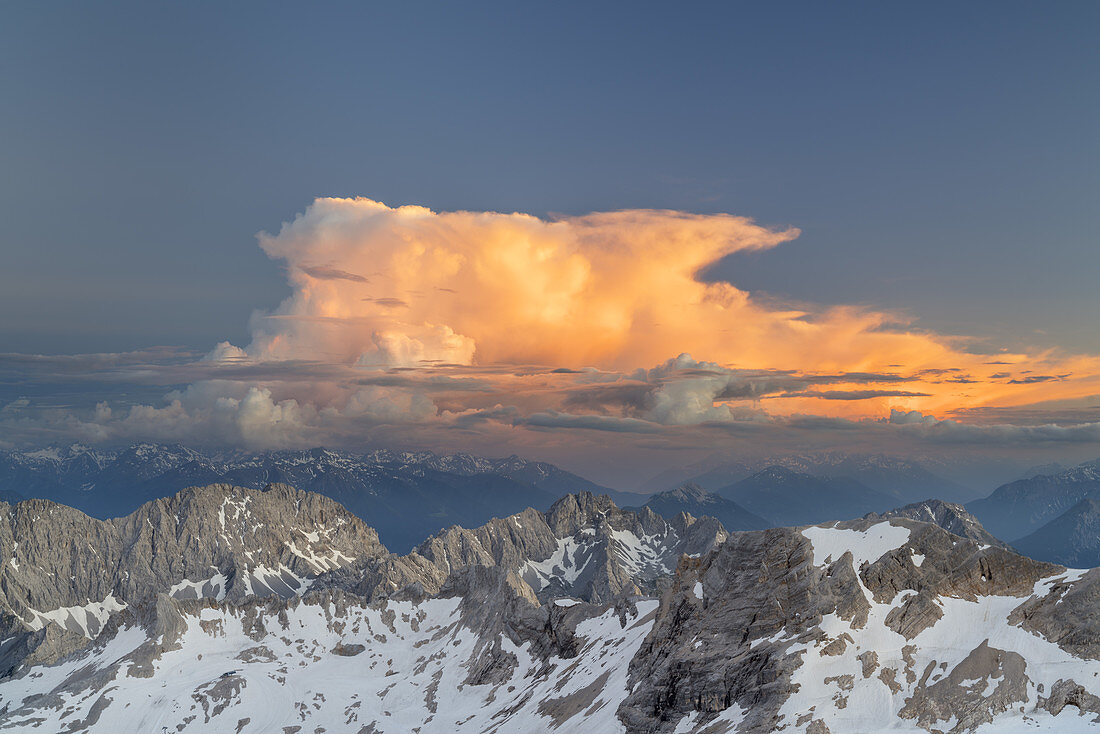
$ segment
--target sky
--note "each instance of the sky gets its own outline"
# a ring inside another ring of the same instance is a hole
[[[723,3],[599,5],[575,3],[8,4],[0,14],[0,401],[0,447],[161,440],[257,447],[387,445],[545,457],[622,485],[659,466],[703,457],[838,448],[908,454],[1083,460],[1100,454],[1100,312],[1098,227],[1100,96],[1096,3]]]

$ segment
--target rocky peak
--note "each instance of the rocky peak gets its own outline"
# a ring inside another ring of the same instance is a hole
[[[749,479],[761,482],[786,482],[797,478],[808,477],[811,475],[780,465],[771,465],[753,474]]]
[[[5,632],[40,628],[51,620],[71,632],[93,638],[110,611],[162,592],[181,598],[241,599],[251,596],[291,596],[303,592],[318,575],[346,566],[360,565],[389,555],[371,528],[326,497],[278,484],[263,492],[223,484],[185,490],[173,496],[148,503],[127,517],[103,521],[46,500],[28,500],[13,506],[0,505],[0,619]]]
[[[569,595],[593,601],[606,601],[627,594],[656,589],[674,570],[681,554],[703,554],[728,537],[720,522],[712,518],[693,519],[689,514],[671,523],[646,506],[637,511],[622,510],[608,496],[584,492],[560,498],[545,514],[532,510],[491,522],[477,529],[451,528],[423,543],[416,552],[448,574],[472,565],[496,565],[515,570],[541,599]]]
[[[0,621],[1,727],[103,733],[140,719],[181,732],[286,730],[449,731],[453,729],[580,732],[624,729],[630,734],[798,731],[810,734],[915,727],[958,734],[982,727],[1065,731],[1100,713],[1099,572],[1071,571],[954,533],[925,520],[961,517],[949,504],[922,503],[891,516],[725,535],[716,519],[682,513],[667,523],[652,511],[629,512],[593,494],[568,497],[547,514],[530,509],[471,529],[451,527],[406,556],[387,554],[374,535],[329,500],[280,485],[261,491],[217,485],[179,493],[118,521],[100,521],[44,501],[0,506]],[[280,595],[276,578],[257,570],[277,562],[294,574],[331,551],[356,555],[354,561],[302,579],[309,585]],[[20,599],[45,599],[44,571],[59,585],[82,572],[73,594],[105,594],[101,601],[57,608],[19,607]],[[202,570],[225,578],[178,574],[208,562],[226,564]]]
[[[1006,544],[987,531],[976,517],[967,511],[962,505],[935,499],[930,499],[878,514],[873,512],[867,515],[867,519],[881,519],[904,518],[934,524],[955,535],[975,541],[979,543],[1008,549]]]
[[[713,496],[708,492],[697,484],[689,482],[666,492],[659,493],[654,496],[661,497],[667,497],[681,501],[688,501],[700,503],[710,501]]]
[[[967,732],[1012,708],[1027,704],[1027,711],[1062,710],[1066,695],[1048,707],[1047,691],[1065,684],[1074,670],[1078,683],[1100,666],[1071,662],[1079,655],[1097,656],[1095,644],[1081,644],[1099,623],[1083,609],[1096,598],[1097,580],[949,533],[940,526],[899,517],[885,521],[877,517],[820,526],[737,533],[707,556],[682,562],[650,634],[630,666],[631,691],[618,711],[628,731],[776,731],[794,724],[796,732],[867,731],[882,729],[897,715],[932,731]],[[1076,698],[1091,712],[1087,689]]]

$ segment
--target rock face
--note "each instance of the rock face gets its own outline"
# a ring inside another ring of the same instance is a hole
[[[125,518],[103,521],[46,500],[29,500],[13,506],[0,503],[0,634],[5,638],[48,628],[68,641],[54,645],[61,653],[81,647],[100,633],[111,613],[163,593],[177,599],[210,599],[233,602],[250,597],[291,597],[303,594],[320,575],[346,567],[361,575],[377,575],[381,584],[394,588],[417,580],[437,588],[440,574],[428,564],[390,557],[374,530],[329,498],[276,484],[264,491],[213,484],[149,503]],[[0,669],[10,669],[14,661],[0,657]]]
[[[447,573],[473,565],[499,566],[517,574],[543,599],[570,595],[591,602],[607,602],[627,594],[656,593],[662,581],[671,577],[682,554],[704,554],[726,539],[727,533],[715,518],[697,519],[682,512],[670,522],[646,507],[637,512],[621,510],[607,497],[584,493],[561,498],[545,514],[532,510],[508,518],[497,519],[475,530],[453,527],[419,546],[416,552]]]
[[[665,732],[876,731],[888,728],[965,732],[992,720],[1060,732],[1076,718],[1052,720],[1046,697],[1070,671],[1078,684],[1100,672],[1099,645],[1075,646],[1099,630],[1094,613],[1081,614],[1090,597],[1093,578],[962,539],[932,525],[901,519],[886,521],[866,519],[829,526],[736,534],[704,559],[683,561],[674,588],[663,598],[654,627],[631,664],[632,691],[619,710],[628,730]],[[1084,689],[1069,696],[1087,708],[1094,692]],[[1082,595],[1059,619],[1057,600]]]
[[[719,495],[705,490],[699,485],[688,483],[675,489],[656,494],[645,503],[645,507],[665,517],[674,517],[683,511],[696,517],[709,516],[718,519],[728,531],[757,530],[773,526],[769,520],[755,515],[736,503]]]
[[[493,459],[465,454],[439,455],[429,452],[376,451],[365,454],[319,449],[300,451],[273,451],[254,454],[209,454],[177,445],[137,444],[121,451],[93,451],[81,447],[30,452],[0,452],[0,490],[11,489],[27,497],[46,498],[81,510],[94,517],[109,518],[130,514],[140,505],[190,487],[221,483],[257,489],[279,482],[331,497],[375,528],[390,549],[407,552],[428,535],[449,524],[478,525],[492,518],[534,507],[544,509],[566,493],[605,490],[591,482],[546,463],[527,461],[515,456]]]
[[[4,635],[0,644],[0,728],[66,732],[452,732],[619,731],[652,733],[929,731],[965,733],[988,724],[1003,730],[1077,731],[1100,719],[1100,572],[1068,571],[944,529],[958,514],[936,506],[838,523],[727,534],[715,519],[623,511],[607,498],[584,493],[565,497],[544,513],[530,510],[473,529],[449,528],[404,557],[388,553],[372,530],[328,498],[279,486],[261,491],[215,485],[159,500],[120,520],[104,522],[44,501],[0,506]]]
[[[1094,461],[1054,474],[1036,476],[1002,485],[986,498],[967,503],[966,508],[977,517],[991,533],[1010,542],[1031,534],[1047,523],[1064,514],[1083,499],[1090,498],[1100,499],[1100,467]]]
[[[366,602],[389,597],[422,598],[434,595],[470,567],[498,567],[531,602],[569,595],[590,602],[608,602],[630,594],[653,593],[670,578],[682,553],[705,554],[728,535],[715,519],[682,515],[669,522],[647,509],[637,513],[620,510],[609,498],[585,493],[564,497],[545,514],[531,509],[472,530],[453,527],[406,556],[391,554],[380,542],[375,531],[328,497],[278,484],[259,490],[212,484],[152,502],[125,518],[104,521],[42,499],[0,507],[0,632],[7,641],[25,636],[25,644],[0,647],[0,672],[13,670],[33,648],[36,660],[50,660],[82,648],[99,635],[111,614],[164,594],[173,598],[238,603],[251,598],[294,598],[312,589],[336,589],[360,596]]]
[[[972,540],[978,543],[1008,549],[1008,545],[994,536],[985,529],[978,520],[961,505],[934,499],[930,499],[879,514],[871,513],[866,519],[884,519],[903,518],[935,524],[952,534]],[[1048,558],[1025,553],[1027,555],[1045,560],[1053,560]]]

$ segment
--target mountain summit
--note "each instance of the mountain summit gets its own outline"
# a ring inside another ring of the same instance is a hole
[[[645,507],[667,517],[673,517],[682,512],[697,516],[707,515],[719,519],[727,530],[735,531],[763,529],[772,525],[770,521],[754,514],[737,503],[716,493],[708,492],[697,484],[688,483],[671,490],[655,494],[645,503]]]
[[[391,550],[407,551],[436,530],[451,524],[478,525],[495,516],[513,513],[528,507],[547,508],[559,497],[574,492],[611,492],[597,485],[545,462],[528,461],[516,456],[493,459],[465,454],[441,455],[426,451],[408,452],[381,450],[362,454],[318,448],[296,451],[205,453],[181,446],[141,443],[119,451],[93,451],[80,446],[31,452],[0,452],[0,490],[13,490],[22,496],[49,499],[102,519],[127,515],[143,504],[186,488],[221,483],[256,489],[278,482],[327,495],[370,523]]]
[[[544,513],[529,509],[473,529],[450,527],[403,557],[388,553],[368,526],[328,498],[277,484],[264,491],[215,484],[149,503],[127,517],[106,522],[40,499],[0,507],[1,727],[98,734],[119,731],[232,732],[307,731],[400,732],[606,731],[684,733],[797,731],[807,734],[888,729],[967,732],[989,725],[1006,730],[1068,731],[1100,715],[1100,623],[1093,611],[1100,575],[1031,560],[918,519],[926,510],[812,526],[726,533],[715,519],[620,510],[609,498],[585,493],[565,496]],[[948,516],[925,507],[941,522]]]

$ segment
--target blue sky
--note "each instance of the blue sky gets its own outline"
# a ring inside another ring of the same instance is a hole
[[[273,307],[287,292],[282,272],[256,248],[255,232],[274,230],[320,195],[363,195],[392,204],[419,203],[435,208],[570,214],[641,206],[732,213],[803,230],[800,240],[770,252],[734,258],[712,272],[742,287],[788,299],[902,309],[936,330],[1091,351],[1100,350],[1097,228],[1100,45],[1095,43],[1100,7],[1090,2],[1043,3],[891,3],[546,4],[29,3],[4,7],[0,27],[0,167],[0,237],[7,264],[0,274],[0,336],[9,351],[56,352],[116,350],[166,344],[206,348],[219,340],[243,341],[252,309]]]
[[[1100,441],[1100,246],[1100,85],[1100,6],[1093,2],[853,3],[57,3],[5,4],[0,19],[0,446],[170,440],[264,447],[380,445],[521,454],[617,474],[709,455],[835,449],[1012,457],[1019,461],[1094,458]]]

